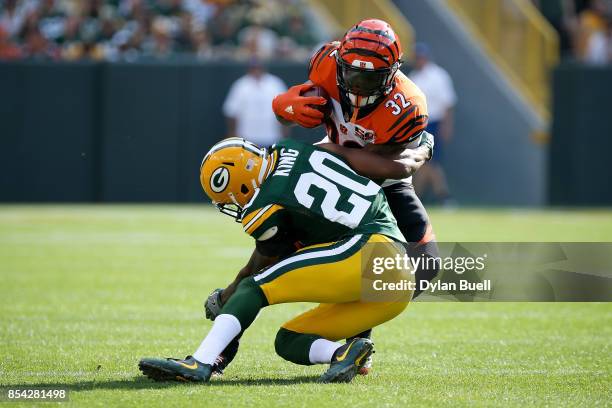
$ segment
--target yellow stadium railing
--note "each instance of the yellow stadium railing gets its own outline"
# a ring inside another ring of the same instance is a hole
[[[551,70],[557,64],[559,57],[558,34],[544,18],[530,0],[446,0],[448,5],[482,44],[486,51],[524,97],[528,100],[544,123],[549,123],[550,111]]]
[[[359,21],[366,18],[378,18],[387,21],[394,29],[399,38],[403,48],[404,56],[404,60],[408,60],[412,54],[414,42],[414,31],[412,26],[397,7],[389,0],[309,0],[312,6],[320,10],[324,10],[329,18],[334,20],[335,29],[342,33]]]

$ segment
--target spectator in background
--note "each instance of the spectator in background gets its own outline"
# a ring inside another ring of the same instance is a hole
[[[279,141],[283,136],[283,128],[276,119],[271,107],[273,98],[278,94],[286,91],[286,86],[281,79],[266,72],[261,62],[256,59],[250,59],[248,73],[233,83],[223,105],[223,112],[227,120],[228,137],[237,136],[250,141],[260,146],[269,146]]]
[[[587,2],[586,7],[579,15],[579,20],[577,40],[577,55],[579,59],[586,62],[598,64],[604,64],[610,61],[608,53],[609,43],[607,9],[606,3],[602,0],[591,0]]]
[[[260,58],[269,59],[274,55],[279,43],[278,35],[272,30],[255,21],[253,24],[242,29],[238,34],[239,43],[242,49],[249,54],[256,55]]]
[[[227,58],[243,60],[254,54],[262,58],[285,58],[305,61],[314,45],[322,40],[321,33],[314,28],[304,0],[0,0],[0,26],[8,36],[8,41],[15,44],[21,49],[36,49],[35,52],[20,53],[22,58],[52,54],[67,60],[88,59],[112,61],[122,60],[133,61],[141,57],[164,58],[182,54],[192,54],[200,58]]]
[[[173,46],[173,40],[171,35],[172,23],[168,17],[157,17],[153,20],[152,27],[152,43],[147,51],[151,54],[159,58],[167,56],[171,53]]]
[[[204,59],[211,58],[213,54],[213,50],[210,39],[206,30],[200,29],[193,32],[193,43],[195,56],[200,59]]]
[[[612,63],[612,21],[608,21],[606,30],[602,32],[599,31],[591,35],[587,44],[586,52],[584,57],[584,61],[590,64],[602,65]]]
[[[415,61],[414,68],[409,77],[423,92],[427,99],[429,119],[427,131],[435,135],[435,144],[434,155],[431,161],[422,167],[414,177],[417,194],[421,195],[431,188],[438,201],[444,205],[452,205],[453,201],[449,190],[443,165],[445,147],[451,139],[453,131],[453,109],[456,102],[456,96],[451,78],[447,72],[431,60],[431,53],[429,48],[426,44],[418,43],[415,48]]]
[[[39,59],[48,59],[55,60],[60,58],[60,51],[56,44],[48,40],[42,33],[38,24],[38,17],[36,11],[27,17],[25,24],[20,35],[25,41],[22,49],[25,56],[30,58]]]
[[[15,44],[11,42],[8,34],[1,25],[0,28],[0,60],[11,60],[18,59],[22,57],[22,53],[20,47]]]
[[[36,8],[36,3],[30,1],[8,0],[4,0],[4,2],[0,1],[0,27],[7,33],[9,37],[16,37],[21,31],[28,15]]]

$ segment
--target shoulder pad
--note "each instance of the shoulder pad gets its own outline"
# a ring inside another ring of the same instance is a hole
[[[309,80],[315,84],[322,87],[332,98],[339,99],[339,93],[336,81],[336,61],[332,54],[337,50],[340,44],[339,42],[335,41],[326,44],[319,49],[313,56],[310,61],[309,68]]]
[[[397,143],[402,144],[411,142],[417,138],[426,129],[428,120],[427,108],[425,96],[419,88],[402,73],[398,73],[396,80],[396,84],[392,91],[384,99],[381,104],[383,108],[382,121],[384,127],[377,137],[376,143]]]
[[[258,240],[259,236],[265,233],[262,227],[266,221],[270,219],[276,213],[284,207],[276,204],[270,204],[264,207],[250,211],[243,217],[241,221],[244,231]]]

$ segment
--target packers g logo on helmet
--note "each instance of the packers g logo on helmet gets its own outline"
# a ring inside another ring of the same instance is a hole
[[[230,215],[239,220],[244,207],[253,197],[256,190],[267,176],[273,167],[273,163],[267,150],[241,138],[228,138],[214,145],[206,155],[203,160],[200,171],[200,181],[204,191],[221,212]]]
[[[212,174],[210,178],[210,186],[213,192],[218,193],[222,192],[227,186],[229,182],[230,177],[228,169],[225,167],[218,167]]]

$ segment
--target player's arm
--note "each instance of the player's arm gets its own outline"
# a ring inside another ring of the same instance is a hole
[[[222,306],[229,299],[243,279],[258,273],[263,269],[276,263],[279,259],[292,253],[296,250],[291,232],[290,223],[284,208],[279,205],[269,205],[259,209],[251,211],[242,219],[243,229],[256,240],[256,247],[246,265],[241,269],[232,283],[225,290],[217,289],[210,295],[206,303],[207,317],[214,319]]]
[[[404,145],[370,145],[366,148],[362,149],[349,148],[330,143],[317,145],[320,147],[333,152],[343,157],[356,172],[366,177],[373,179],[402,179],[410,176],[416,172],[423,164],[431,158],[434,143],[432,135],[424,131],[419,146],[415,148],[408,148]]]
[[[223,305],[225,304],[235,291],[242,280],[257,273],[260,270],[277,262],[279,257],[275,256],[267,256],[260,253],[256,247],[247,263],[239,272],[233,281],[224,289],[215,289],[208,297],[205,302],[205,314],[208,319],[213,320],[218,316]]]
[[[278,256],[267,256],[260,253],[256,247],[247,263],[239,272],[233,282],[224,289],[220,296],[221,302],[223,305],[235,291],[239,283],[244,279],[255,274],[266,267],[272,265],[278,261]]]

